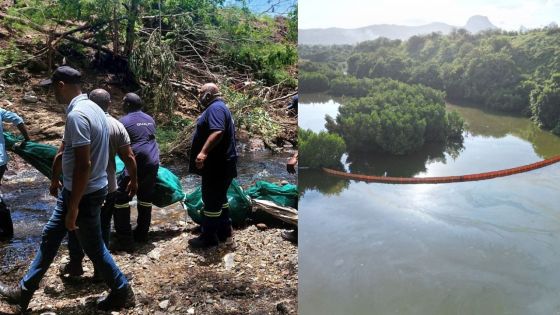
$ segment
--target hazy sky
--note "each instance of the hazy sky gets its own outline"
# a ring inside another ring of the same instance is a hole
[[[448,0],[318,0],[299,0],[298,17],[299,28],[319,28],[334,27],[353,28],[375,24],[419,25],[434,22],[442,22],[456,26],[463,26],[471,15],[486,15],[492,23],[500,28],[510,30],[518,30],[521,25],[530,28],[545,26],[553,21],[560,24],[560,0]]]
[[[281,14],[283,15],[289,13],[291,8],[297,5],[297,0],[246,0],[246,3],[251,10],[256,13],[261,13],[266,12],[270,14]],[[227,0],[223,3],[226,5],[239,5],[241,1],[239,0]]]

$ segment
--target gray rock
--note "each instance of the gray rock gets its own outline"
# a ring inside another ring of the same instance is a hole
[[[29,91],[25,93],[23,97],[23,101],[27,103],[36,103],[38,102],[38,98],[37,97],[33,91]]]
[[[169,304],[169,300],[163,300],[165,301],[161,301],[159,304],[159,307],[164,310],[168,308]]]

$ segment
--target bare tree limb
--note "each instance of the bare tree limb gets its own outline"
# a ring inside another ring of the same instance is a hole
[[[290,97],[294,96],[299,93],[297,91],[290,94],[280,97],[273,99],[269,101],[270,103],[281,100],[286,99]]]

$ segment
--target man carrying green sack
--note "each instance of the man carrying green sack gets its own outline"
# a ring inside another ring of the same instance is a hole
[[[5,203],[0,192],[0,241],[12,238],[13,236],[13,225],[10,212]],[[25,139],[22,145],[24,145],[25,141],[30,141],[23,119],[15,113],[6,110],[0,107],[0,118],[2,122],[11,122],[17,127]],[[0,139],[0,185],[4,174],[7,169],[8,156],[6,151],[4,138],[3,135]],[[0,122],[0,132],[3,132],[3,126]]]

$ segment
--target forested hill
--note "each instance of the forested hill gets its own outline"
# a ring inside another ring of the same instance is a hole
[[[300,29],[298,40],[300,44],[315,45],[331,45],[354,44],[369,40],[373,40],[379,37],[404,40],[416,35],[422,35],[437,32],[444,34],[449,34],[455,29],[463,28],[472,33],[476,33],[480,31],[498,29],[492,24],[488,18],[484,16],[477,15],[471,17],[464,26],[454,26],[444,23],[436,22],[424,25],[416,26],[394,25],[389,24],[373,25],[352,29],[335,28],[315,29]]]
[[[560,29],[556,26],[525,32],[486,31],[475,35],[463,30],[456,30],[445,36],[435,33],[423,36],[414,36],[405,41],[382,38],[372,41],[363,42],[353,46],[301,46],[299,51],[300,57],[300,85],[302,90],[309,89],[316,91],[332,89],[332,83],[342,80],[385,77],[409,83],[417,83],[446,92],[447,99],[468,102],[478,106],[521,114],[529,115],[541,126],[560,135],[560,48]]]

